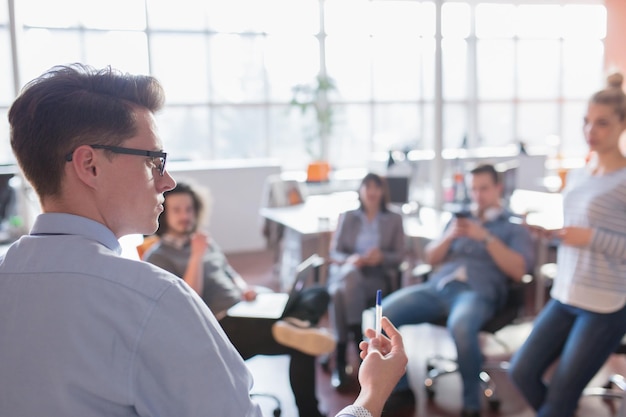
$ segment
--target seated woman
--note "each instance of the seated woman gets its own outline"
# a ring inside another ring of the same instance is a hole
[[[392,288],[391,282],[405,254],[405,239],[402,216],[389,208],[389,194],[385,180],[376,174],[369,173],[363,179],[358,190],[360,204],[359,208],[342,214],[339,219],[338,227],[331,241],[329,278],[328,287],[331,296],[330,319],[334,329],[337,342],[335,368],[331,381],[333,386],[338,389],[344,389],[349,382],[346,371],[346,353],[349,336],[358,344],[362,337],[361,324],[362,313],[368,306],[368,302],[373,301],[377,290],[382,289],[384,294],[390,292]]]

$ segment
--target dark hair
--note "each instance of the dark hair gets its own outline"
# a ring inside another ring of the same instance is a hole
[[[623,80],[624,78],[621,73],[615,73],[607,76],[607,87],[604,89],[597,92],[590,98],[589,102],[591,103],[605,105],[612,107],[621,120],[622,121],[626,119],[626,95],[622,89]]]
[[[167,223],[166,213],[168,204],[167,202],[170,195],[177,194],[187,194],[192,198],[192,202],[196,216],[196,220],[202,217],[204,209],[204,204],[200,195],[191,185],[184,183],[178,182],[174,189],[164,192],[165,201],[164,202],[164,209],[160,216],[158,228],[155,233],[156,235],[161,236],[168,232],[169,225]],[[198,225],[196,221],[196,228]]]
[[[489,164],[481,164],[476,167],[470,171],[470,174],[475,175],[482,174],[486,174],[490,175],[492,179],[494,184],[500,184],[500,176],[493,165]]]
[[[118,145],[136,134],[135,110],[140,106],[154,113],[162,108],[164,101],[164,92],[158,81],[150,76],[124,74],[109,67],[99,70],[78,63],[66,66],[56,66],[27,84],[11,107],[8,116],[11,127],[11,146],[24,175],[31,183],[40,197],[58,194],[60,190],[66,155],[80,145],[95,144]]]
[[[390,201],[388,186],[386,180],[382,177],[376,174],[372,173],[368,173],[360,182],[359,189],[368,184],[371,183],[375,184],[377,187],[381,188],[383,192],[380,204],[380,211],[384,212],[388,211],[388,205]],[[361,210],[364,208],[363,202],[359,194],[359,201]]]

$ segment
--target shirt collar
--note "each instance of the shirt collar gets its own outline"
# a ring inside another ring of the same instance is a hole
[[[99,222],[80,216],[64,213],[43,213],[37,217],[31,230],[30,235],[75,235],[82,236],[90,240],[94,240],[115,252],[116,254],[121,255],[122,251],[121,245],[111,230]]]

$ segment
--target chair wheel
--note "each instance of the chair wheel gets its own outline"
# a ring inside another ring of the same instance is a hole
[[[329,373],[331,372],[330,363],[330,355],[327,355],[329,354],[321,356],[318,360],[320,365],[322,369],[325,373]]]
[[[490,410],[494,412],[498,412],[500,408],[501,404],[501,401],[496,399],[493,399],[488,401]]]

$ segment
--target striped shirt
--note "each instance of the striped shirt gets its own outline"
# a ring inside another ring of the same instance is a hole
[[[599,313],[613,312],[623,307],[626,301],[626,168],[603,175],[594,176],[586,169],[574,170],[568,175],[567,186],[563,191],[564,226],[575,226],[593,229],[591,243],[586,247],[577,247],[561,244],[557,252],[558,270],[551,295],[560,302]]]

